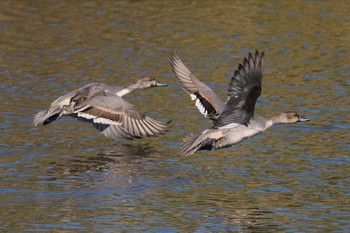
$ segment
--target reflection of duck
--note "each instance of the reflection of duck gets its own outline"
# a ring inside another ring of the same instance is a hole
[[[156,150],[149,145],[139,144],[129,144],[116,142],[108,146],[98,146],[94,148],[94,151],[89,151],[83,154],[79,153],[70,154],[69,158],[63,162],[60,160],[56,162],[51,162],[52,169],[50,170],[48,175],[57,179],[64,180],[68,177],[78,177],[80,182],[74,182],[72,185],[77,188],[83,186],[94,187],[96,184],[95,179],[100,179],[100,175],[104,175],[104,179],[97,182],[100,187],[104,186],[117,187],[126,187],[133,182],[133,177],[143,176],[144,174],[148,174],[148,169],[152,169],[147,164],[150,162],[160,159]],[[142,167],[138,165],[142,163]],[[92,176],[88,174],[94,174]]]
[[[273,125],[283,123],[293,123],[310,120],[309,119],[300,117],[296,112],[285,112],[277,116],[267,119],[258,116],[254,116],[254,110],[256,102],[261,93],[261,86],[263,74],[262,69],[264,52],[260,53],[257,50],[253,56],[250,52],[248,58],[244,58],[243,65],[240,64],[234,74],[229,85],[228,94],[228,98],[225,104],[213,91],[213,90],[196,78],[187,68],[176,54],[171,57],[170,64],[178,82],[186,92],[190,94],[191,98],[196,101],[196,105],[201,113],[206,117],[212,120],[213,126],[205,131],[200,135],[191,135],[185,139],[182,149],[183,155],[188,155],[192,154],[198,150],[212,150],[230,146],[239,142],[244,138],[251,137],[266,130]]]
[[[129,159],[133,160],[139,158],[145,158],[150,156],[153,152],[153,148],[147,145],[141,145],[137,144],[137,145],[126,144],[126,143],[122,144],[118,143],[118,144],[111,146],[107,147],[103,147],[101,151],[100,151],[98,155],[100,156],[119,157],[123,157],[124,161]]]
[[[34,125],[42,124],[45,125],[65,115],[71,116],[91,123],[103,134],[108,137],[117,138],[125,138],[127,139],[156,136],[165,132],[168,128],[165,123],[155,120],[137,111],[134,106],[125,101],[122,97],[126,94],[137,89],[143,89],[153,87],[167,86],[165,84],[161,84],[154,79],[149,77],[144,77],[133,83],[122,87],[115,87],[100,83],[91,83],[62,96],[53,102],[48,110],[37,113],[34,118]]]
[[[83,156],[72,157],[69,162],[65,166],[69,165],[70,169],[69,173],[92,171],[102,170],[109,171],[113,167],[120,167],[121,170],[125,170],[125,168],[132,166],[134,164],[147,162],[149,158],[150,159],[154,159],[152,155],[154,152],[150,146],[136,144],[138,145],[116,143],[118,144],[109,146],[105,146],[98,148],[98,152],[94,155],[90,156],[83,155]]]

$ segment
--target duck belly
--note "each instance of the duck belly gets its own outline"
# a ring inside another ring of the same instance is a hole
[[[260,129],[252,129],[248,127],[244,126],[240,127],[239,127],[231,129],[228,131],[226,136],[217,141],[216,146],[215,144],[216,149],[220,148],[229,147],[240,142],[241,141],[246,138],[252,137],[262,132],[264,130]]]

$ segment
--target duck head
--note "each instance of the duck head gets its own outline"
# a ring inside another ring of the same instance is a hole
[[[164,84],[159,82],[155,79],[151,77],[147,76],[145,77],[144,77],[140,79],[136,82],[136,87],[137,85],[138,89],[143,89],[153,87],[169,86],[166,84]]]
[[[289,111],[281,114],[279,118],[280,118],[280,123],[295,123],[299,122],[310,121],[310,119],[309,118],[305,118],[299,115],[297,112],[293,111]]]

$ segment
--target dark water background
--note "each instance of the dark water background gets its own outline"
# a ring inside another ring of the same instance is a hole
[[[349,139],[350,29],[350,1],[255,1],[0,1],[0,94],[0,232],[302,232],[350,232],[349,190]],[[275,126],[268,131],[231,148],[210,152],[200,152],[190,157],[182,158],[179,153],[180,142],[185,135],[202,130],[211,124],[197,112],[191,100],[174,81],[167,59],[175,49],[192,72],[224,97],[229,78],[248,51],[265,50],[265,72],[262,95],[257,104],[256,111],[267,117],[289,110],[295,110],[313,120],[303,124]],[[53,100],[64,93],[90,82],[101,82],[120,85],[133,81],[143,75],[151,75],[170,86],[131,94],[126,98],[140,110],[157,119],[173,119],[171,132],[161,137],[134,141],[116,141],[103,137],[90,126],[70,119],[63,119],[45,127],[33,127],[32,118],[36,112],[46,109]]]

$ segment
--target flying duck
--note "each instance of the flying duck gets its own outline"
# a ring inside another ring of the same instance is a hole
[[[212,126],[208,129],[204,130],[200,135],[190,135],[184,139],[182,146],[182,154],[186,156],[190,155],[199,150],[214,150],[231,146],[238,143],[245,138],[251,137],[263,132],[275,124],[284,124],[308,121],[311,119],[301,117],[299,114],[293,111],[284,112],[277,116],[268,119],[254,114],[255,105],[257,100],[261,93],[261,87],[263,75],[263,62],[264,52],[255,51],[255,54],[249,53],[248,57],[243,59],[243,63],[239,65],[230,82],[225,103],[221,98],[217,96],[213,90],[194,76],[179,58],[177,54],[172,55],[169,62],[174,73],[174,77],[181,86],[191,97],[198,109],[204,116],[212,121]]]
[[[64,95],[55,100],[47,111],[42,111],[36,114],[33,121],[35,126],[41,124],[46,125],[64,116],[70,116],[90,123],[105,136],[113,138],[122,138],[129,139],[147,137],[154,137],[168,130],[168,122],[166,123],[155,120],[138,111],[134,106],[123,99],[123,96],[135,90],[154,87],[167,86],[150,77],[143,77],[137,81],[121,87],[112,86],[101,83],[91,83]]]

